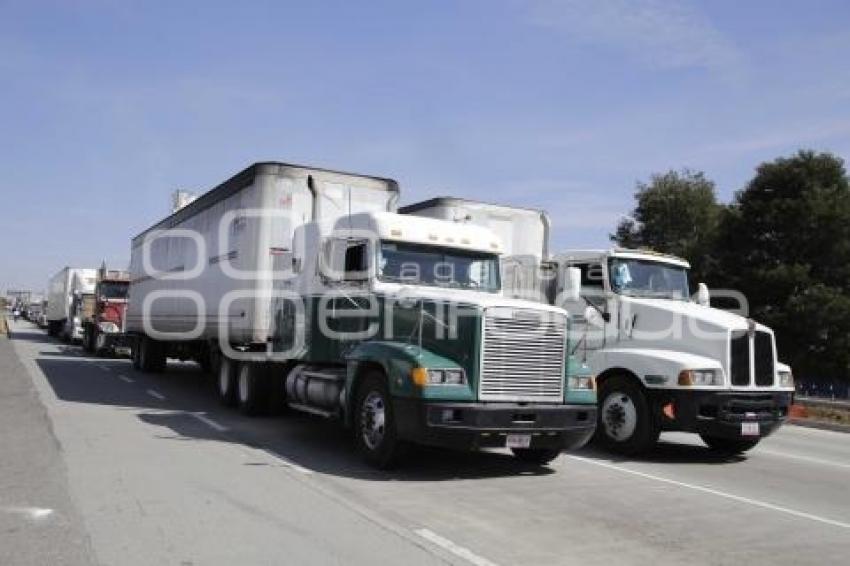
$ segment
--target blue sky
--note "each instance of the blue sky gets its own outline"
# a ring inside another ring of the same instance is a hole
[[[0,2],[0,188],[4,205],[4,245],[0,247],[0,289],[20,286],[42,289],[48,276],[66,264],[125,266],[131,237],[167,213],[170,193],[177,188],[205,190],[256,160],[283,160],[395,177],[402,185],[403,203],[446,194],[549,209],[554,220],[554,248],[608,245],[607,235],[631,208],[634,185],[654,172],[687,167],[706,171],[724,202],[747,182],[758,163],[808,147],[850,156],[850,5],[846,2],[715,1],[707,2],[516,0],[281,2]]]

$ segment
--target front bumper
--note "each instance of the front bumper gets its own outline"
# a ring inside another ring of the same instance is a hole
[[[771,434],[786,421],[793,396],[793,392],[755,391],[650,390],[650,397],[656,410],[656,417],[663,430],[694,432],[709,436],[734,439],[754,437],[742,435],[742,423],[758,423],[758,436],[763,437]],[[671,419],[663,409],[668,403],[673,403],[673,411],[675,418]]]
[[[537,405],[505,403],[430,402],[419,399],[397,398],[392,402],[400,438],[417,443],[466,450],[490,447],[505,447],[508,434],[531,434],[531,448],[560,449],[574,449],[583,446],[594,433],[596,422],[596,407],[592,405]]]

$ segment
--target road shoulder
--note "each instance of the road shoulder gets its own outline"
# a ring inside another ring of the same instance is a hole
[[[50,421],[27,372],[21,363],[10,340],[3,338],[0,342],[0,446],[2,450],[0,461],[0,546],[3,564],[75,564],[86,565],[95,563],[87,536],[71,497],[60,446],[53,433]]]

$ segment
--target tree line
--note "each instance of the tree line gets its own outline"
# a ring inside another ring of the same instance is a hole
[[[750,316],[774,329],[781,361],[790,363],[798,379],[824,383],[834,380],[850,385],[850,185],[843,160],[833,154],[802,150],[796,154],[760,164],[753,178],[726,204],[718,202],[715,183],[702,172],[684,169],[653,175],[649,181],[636,184],[635,206],[630,217],[622,220],[611,235],[612,241],[623,247],[645,247],[687,258],[692,266],[692,284],[703,282],[714,288],[734,289],[743,292],[749,302]]]

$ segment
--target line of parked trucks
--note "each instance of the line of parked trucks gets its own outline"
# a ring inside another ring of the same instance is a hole
[[[790,367],[779,362],[772,330],[747,318],[711,307],[704,284],[691,297],[686,260],[645,250],[609,249],[550,252],[550,222],[545,212],[443,197],[399,208],[400,186],[391,179],[274,162],[253,164],[132,239],[129,272],[64,268],[48,282],[48,333],[81,343],[90,354],[127,353],[141,372],[164,372],[168,359],[193,360],[215,376],[220,400],[252,416],[278,406],[339,420],[351,430],[360,453],[377,468],[392,466],[410,443],[469,449],[506,446],[522,461],[547,464],[563,450],[582,446],[594,435],[609,450],[632,455],[652,448],[662,430],[697,432],[712,449],[729,453],[746,451],[785,421],[794,391]]]

